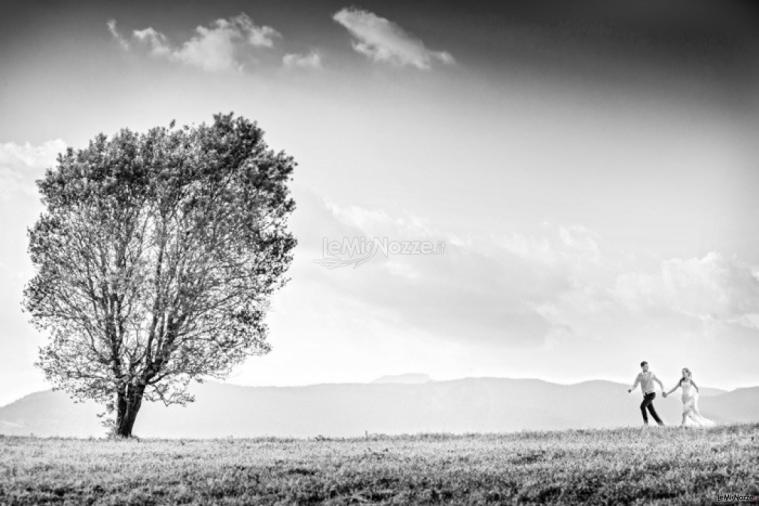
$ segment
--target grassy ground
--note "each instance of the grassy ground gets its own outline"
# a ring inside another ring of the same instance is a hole
[[[344,439],[284,440],[280,439],[167,441],[163,440],[117,441],[0,437],[0,504],[356,504],[371,503],[394,504],[507,504],[511,503],[714,504],[721,494],[756,495],[759,502],[759,424],[701,430],[668,428],[631,429],[454,436],[430,435]]]

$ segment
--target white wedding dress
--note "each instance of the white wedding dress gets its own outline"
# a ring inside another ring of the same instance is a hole
[[[698,408],[698,398],[699,394],[693,386],[691,382],[686,380],[681,382],[684,424],[687,426],[706,427],[711,427],[715,425],[713,421],[702,416]]]

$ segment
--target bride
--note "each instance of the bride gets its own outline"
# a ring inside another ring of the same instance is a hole
[[[668,392],[662,394],[666,397],[678,388],[682,388],[682,397],[683,409],[681,426],[689,425],[687,422],[689,418],[693,425],[704,427],[715,426],[714,422],[702,416],[698,409],[697,401],[699,394],[699,389],[693,380],[691,371],[687,367],[682,369],[682,376],[677,385]]]

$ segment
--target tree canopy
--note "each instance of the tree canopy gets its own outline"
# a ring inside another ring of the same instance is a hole
[[[68,149],[37,184],[46,209],[29,232],[29,251],[37,272],[25,289],[24,303],[35,324],[50,334],[49,343],[41,349],[38,364],[55,387],[64,389],[77,399],[94,399],[115,413],[115,433],[129,437],[143,398],[168,404],[192,401],[186,390],[190,381],[208,376],[222,377],[249,355],[269,352],[264,318],[270,294],[284,284],[296,241],[286,223],[295,206],[288,187],[296,163],[289,155],[271,150],[263,140],[263,131],[252,121],[231,115],[215,115],[212,123],[180,128],[154,128],[143,134],[124,129],[113,136],[97,135],[84,150]]]

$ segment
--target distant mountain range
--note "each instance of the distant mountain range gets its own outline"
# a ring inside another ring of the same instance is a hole
[[[472,378],[448,381],[432,381],[427,376],[415,374],[381,378],[369,384],[328,384],[294,387],[252,387],[215,383],[198,384],[193,390],[197,401],[185,407],[144,403],[133,432],[140,437],[195,438],[278,436],[310,437],[317,436],[360,436],[366,433],[483,432],[636,426],[641,423],[639,408],[641,392],[627,393],[627,385],[606,381],[589,381],[571,385],[562,385],[534,379]],[[103,409],[93,403],[74,403],[62,392],[44,391],[29,395],[0,409],[0,434],[85,437],[103,435],[104,431],[96,414]],[[705,416],[722,423],[759,421],[759,386],[728,391],[702,388],[700,407]],[[667,424],[676,425],[680,422],[681,402],[678,394],[665,399],[658,397],[655,406]]]

